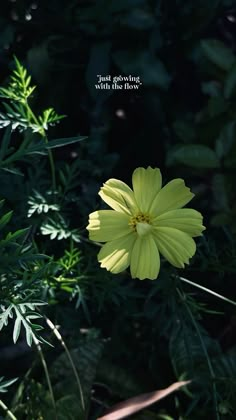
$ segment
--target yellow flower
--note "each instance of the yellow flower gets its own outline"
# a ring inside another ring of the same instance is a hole
[[[181,179],[174,179],[162,188],[162,177],[159,169],[147,168],[137,168],[134,172],[132,178],[133,190],[121,180],[111,179],[104,184],[99,193],[100,197],[114,210],[104,210],[96,211],[90,214],[87,228],[89,232],[89,238],[94,241],[105,242],[98,255],[98,260],[102,266],[113,273],[119,273],[130,267],[132,278],[146,279],[156,279],[160,269],[160,252],[174,267],[184,268],[184,264],[188,264],[190,258],[196,253],[196,244],[192,238],[200,235],[205,228],[202,224],[202,214],[192,209],[181,209],[195,196]]]

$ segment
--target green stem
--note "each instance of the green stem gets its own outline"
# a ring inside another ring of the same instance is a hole
[[[29,122],[32,117],[32,119],[37,126],[40,126],[40,124],[37,118],[32,110],[29,105],[27,99],[25,99],[24,104],[28,113]]]
[[[52,179],[52,185],[54,193],[55,193],[56,189],[56,176],[55,165],[53,155],[51,150],[49,148],[48,150],[48,154],[50,166]],[[48,143],[48,139],[45,133],[44,135],[44,139],[46,144]]]
[[[55,193],[56,188],[56,184],[55,167],[53,156],[51,150],[48,150],[48,154],[51,172],[52,180],[52,184],[53,190]],[[37,126],[41,126],[41,125],[34,113],[28,104],[28,103],[26,99],[25,104],[26,108],[29,115],[29,119],[31,117]],[[48,143],[48,139],[45,132],[43,126],[40,132],[46,144]]]
[[[58,420],[56,404],[53,391],[49,373],[46,361],[43,354],[42,349],[39,342],[35,337],[34,340],[34,341],[42,363],[46,378],[50,394],[54,411],[55,415],[55,420]]]
[[[222,300],[235,306],[236,306],[236,302],[221,295],[205,287],[195,283],[185,278],[181,277],[179,277],[180,280],[193,286],[207,292],[207,293],[212,294],[212,295],[217,297]]]
[[[50,319],[45,316],[44,317],[48,325],[56,337],[60,342],[65,351],[71,365],[73,372],[75,376],[79,391],[81,402],[82,409],[85,411],[85,403],[82,388],[81,383],[79,378],[78,373],[71,355],[68,348],[63,339],[57,328],[52,322]]]
[[[186,300],[178,288],[177,287],[177,291],[186,309],[194,327],[199,338],[203,351],[206,358],[208,367],[212,382],[212,386],[216,416],[216,420],[220,420],[218,409],[217,398],[217,393],[215,381],[215,375],[213,367],[206,347],[199,328],[197,322],[196,322],[191,310],[187,304],[186,305]]]
[[[4,403],[1,399],[0,401],[0,405],[5,412],[6,412],[6,416],[10,417],[13,420],[17,420],[17,419],[14,415]]]

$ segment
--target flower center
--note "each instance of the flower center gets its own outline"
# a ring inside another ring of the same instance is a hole
[[[139,213],[135,216],[131,217],[129,224],[133,230],[137,232],[138,235],[142,237],[143,236],[147,235],[152,230],[152,226],[150,223],[150,216],[146,214],[142,213]]]

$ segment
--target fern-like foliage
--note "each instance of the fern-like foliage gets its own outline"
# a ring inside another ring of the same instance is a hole
[[[24,238],[28,231],[28,229],[20,229],[15,232],[9,232],[5,235],[0,235],[0,263],[1,271],[7,269],[8,272],[13,269],[17,265],[19,265],[19,258],[22,252],[22,244],[19,242]],[[9,211],[0,218],[0,230],[3,230],[10,221],[12,216],[12,211]],[[0,209],[4,202],[3,199],[0,203]],[[9,265],[10,261],[12,263]]]
[[[32,195],[29,197],[28,204],[29,204],[28,217],[30,217],[35,213],[39,214],[44,213],[48,213],[49,210],[54,211],[58,211],[60,210],[60,206],[58,204],[54,203],[49,203],[46,199],[42,194],[35,190],[34,190]]]
[[[25,330],[27,343],[30,346],[35,339],[41,342],[46,342],[38,333],[43,327],[33,321],[42,317],[37,310],[37,307],[46,304],[37,298],[40,293],[40,282],[45,270],[44,264],[40,269],[38,266],[38,261],[44,262],[48,257],[35,253],[27,237],[30,229],[20,229],[13,233],[9,232],[0,234],[0,328],[1,331],[3,327],[8,325],[9,319],[14,319],[13,338],[14,344],[18,339],[23,326]],[[12,216],[12,213],[10,210],[0,218],[0,231],[6,230]],[[0,205],[4,205],[2,200]]]
[[[38,119],[44,129],[44,130],[48,130],[49,126],[55,125],[58,122],[66,116],[61,116],[57,114],[53,108],[48,108],[42,112],[42,115],[39,115]]]
[[[55,239],[59,240],[71,238],[72,239],[76,242],[80,242],[80,237],[79,233],[77,229],[70,229],[69,226],[68,222],[60,215],[59,214],[57,220],[50,218],[44,223],[42,225],[40,229],[42,234],[45,235],[49,235],[51,240]]]
[[[28,263],[35,263],[39,259],[43,259],[48,257],[41,254],[37,254],[33,252],[31,245],[27,240],[27,237],[30,231],[29,227],[24,229],[19,229],[14,232],[8,232],[4,235],[0,235],[0,273],[4,274],[11,273],[15,270],[21,268],[26,269]],[[4,229],[10,221],[12,216],[12,211],[9,211],[0,218],[0,230]],[[0,202],[0,206],[4,203],[2,202],[4,201]]]
[[[13,342],[16,343],[19,337],[21,330],[22,326],[24,327],[26,335],[26,340],[28,345],[31,346],[34,339],[36,339],[41,342],[45,342],[46,341],[37,333],[43,329],[41,325],[33,323],[32,320],[38,319],[43,317],[34,309],[38,306],[45,305],[45,302],[28,302],[20,303],[16,304],[12,303],[7,307],[3,305],[0,306],[2,312],[0,315],[0,332],[3,327],[8,325],[9,319],[16,317],[15,318],[13,333]]]
[[[37,86],[30,86],[31,80],[31,76],[27,74],[27,70],[23,68],[23,67],[20,63],[16,57],[14,59],[15,63],[15,67],[16,67],[11,76],[9,86],[5,89],[4,87],[0,88],[0,97],[5,98],[24,103],[32,94],[36,87]]]
[[[33,132],[37,132],[45,138],[45,133],[50,125],[53,125],[66,116],[62,115],[58,115],[53,108],[49,108],[43,111],[41,115],[37,116],[34,113],[29,104],[29,100],[37,86],[31,85],[31,77],[16,57],[14,57],[15,69],[10,77],[10,81],[7,87],[0,87],[0,97],[8,100],[8,102],[2,102],[5,109],[5,113],[1,112],[0,115],[0,129],[11,124],[14,130],[17,128],[21,131],[25,130],[29,127]]]
[[[15,378],[8,380],[4,380],[4,377],[0,377],[0,393],[5,393],[9,390],[7,388],[17,381],[18,379],[19,378]]]

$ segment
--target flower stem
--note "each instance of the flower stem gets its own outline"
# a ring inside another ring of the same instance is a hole
[[[0,407],[2,407],[2,409],[6,412],[6,416],[10,417],[13,420],[17,420],[17,419],[14,415],[8,408],[1,399],[0,401]]]
[[[212,295],[217,297],[222,300],[235,306],[236,306],[236,302],[228,298],[213,291],[205,287],[191,281],[183,277],[179,277],[180,280],[193,286],[207,292],[207,293],[212,294]]]
[[[68,348],[59,332],[57,327],[53,324],[51,320],[45,316],[44,317],[48,325],[56,337],[60,342],[65,351],[72,368],[73,372],[75,376],[78,387],[79,392],[80,396],[82,409],[85,411],[85,403],[82,388],[81,384],[76,367],[73,360]]]
[[[39,342],[35,337],[34,340],[34,341],[42,363],[46,378],[50,394],[54,411],[55,416],[55,420],[58,420],[56,404],[53,391],[49,373],[46,361],[43,354],[42,349]]]

